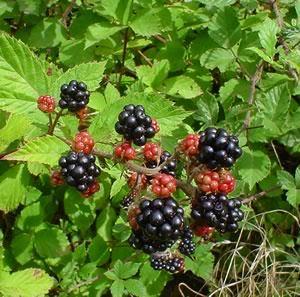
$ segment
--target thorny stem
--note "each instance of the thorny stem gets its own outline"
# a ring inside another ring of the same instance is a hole
[[[49,128],[47,134],[52,135],[53,135],[54,130],[57,124],[59,119],[61,116],[63,112],[63,111],[61,108],[60,111],[57,113],[55,118],[52,124],[52,126],[50,123]]]
[[[127,46],[128,42],[129,29],[128,26],[125,30],[124,36],[123,47],[122,58],[121,63],[121,67],[118,82],[118,87],[120,88],[121,83],[124,70],[125,61],[126,57]]]

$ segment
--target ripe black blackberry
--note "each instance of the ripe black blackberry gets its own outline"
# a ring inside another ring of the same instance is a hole
[[[149,238],[162,242],[167,242],[171,240],[177,240],[180,236],[182,232],[184,219],[183,216],[184,212],[182,208],[178,206],[177,202],[171,198],[157,198],[153,200],[145,199],[140,203],[139,208],[141,212],[138,214],[136,220],[139,227],[143,234]]]
[[[175,177],[176,173],[175,173],[177,165],[177,163],[175,159],[172,159],[168,164],[164,165],[160,172],[163,173],[169,174]],[[160,161],[158,165],[156,161],[149,161],[146,163],[146,167],[149,168],[154,168],[160,165],[171,157],[171,154],[167,151],[163,151],[163,152],[160,157]]]
[[[59,164],[61,168],[60,172],[63,177],[68,185],[75,187],[79,192],[85,192],[88,188],[95,180],[95,179],[100,173],[99,167],[95,164],[95,160],[96,160],[94,155],[87,155],[81,152],[77,153],[77,152],[72,151],[66,156],[62,156],[59,161]]]
[[[242,154],[242,150],[239,146],[239,141],[237,137],[233,135],[229,135],[225,129],[208,128],[200,134],[199,147],[199,153],[198,158],[201,163],[205,164],[211,169],[223,167],[230,168],[235,162]]]
[[[241,205],[241,201],[237,199],[228,199],[226,195],[219,193],[203,194],[199,193],[192,202],[192,210],[191,215],[193,219],[199,223],[199,225],[203,225],[207,226],[214,227],[219,231],[223,233],[229,231],[235,231],[238,227],[238,222],[244,218],[244,214],[242,210],[240,210]]]
[[[116,132],[124,136],[127,141],[133,141],[135,145],[141,146],[145,145],[147,141],[147,138],[153,138],[156,132],[152,125],[152,121],[151,117],[145,114],[145,108],[141,105],[137,105],[129,104],[124,107],[122,112],[118,115],[118,120],[115,125]]]
[[[172,255],[162,254],[152,254],[151,257],[151,267],[156,270],[165,270],[171,273],[181,272],[184,271],[184,259],[180,257],[170,254]]]
[[[161,242],[154,240],[153,240],[145,235],[143,233],[141,230],[135,230],[137,231],[132,231],[132,233],[129,239],[129,243],[133,248],[141,250],[146,253],[149,254],[157,252],[162,252],[171,247],[175,242],[174,240],[164,241],[166,242]]]
[[[183,254],[188,256],[189,255],[193,254],[195,251],[196,246],[194,242],[193,241],[193,233],[189,226],[185,226],[185,227],[182,233],[181,240],[178,247],[179,251]]]
[[[61,92],[60,96],[59,105],[62,109],[67,109],[72,112],[78,111],[84,108],[88,103],[90,94],[85,83],[76,81],[77,80],[72,80],[67,84],[63,84],[61,87]]]

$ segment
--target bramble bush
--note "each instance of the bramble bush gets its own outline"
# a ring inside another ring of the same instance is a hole
[[[0,268],[0,296],[150,296],[298,296],[300,291],[299,277],[300,129],[300,0],[240,0],[134,0],[7,0],[0,3]]]

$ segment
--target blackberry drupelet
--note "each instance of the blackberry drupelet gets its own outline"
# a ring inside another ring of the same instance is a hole
[[[194,242],[193,241],[193,233],[189,226],[185,226],[184,231],[183,229],[181,240],[178,247],[179,251],[183,254],[188,256],[189,255],[193,254],[195,252],[196,246]]]
[[[198,193],[194,200],[192,202],[192,208],[191,217],[197,222],[201,225],[210,226],[215,228],[222,233],[229,231],[235,231],[238,227],[238,222],[244,218],[244,214],[242,210],[240,210],[241,205],[241,201],[237,199],[228,199],[227,196],[221,193],[214,193],[208,194]]]
[[[171,273],[181,272],[184,271],[184,259],[180,257],[173,255],[166,255],[162,254],[162,255],[157,254],[153,254],[152,256],[151,254],[151,267],[156,270],[164,270]]]
[[[95,179],[100,173],[99,167],[95,164],[95,160],[96,160],[94,155],[87,155],[82,152],[76,153],[78,152],[71,151],[68,155],[60,158],[59,163],[61,169],[60,171],[67,184],[74,187],[81,192],[85,192],[88,188],[95,180]]]
[[[144,233],[143,234],[152,239],[162,242],[167,242],[171,240],[176,240],[180,237],[183,227],[183,223],[184,219],[183,216],[184,212],[182,208],[178,206],[177,202],[171,198],[157,198],[153,200],[146,199],[140,202],[139,208],[141,212],[138,214],[136,220],[140,230]]]
[[[174,176],[176,175],[175,170],[176,172],[177,163],[175,159],[173,159],[169,161],[168,164],[164,165],[162,169],[159,171],[162,173],[170,174],[170,175]],[[149,161],[146,163],[146,167],[149,168],[155,168],[160,165],[171,157],[171,154],[167,151],[163,151],[163,152],[160,157],[160,161],[158,165],[156,161]]]
[[[78,111],[84,108],[88,103],[90,94],[85,83],[76,81],[77,80],[72,80],[67,84],[63,84],[61,87],[61,91],[59,105],[62,109],[68,109],[69,111],[74,112]]]
[[[141,105],[137,105],[129,104],[124,107],[122,112],[118,115],[118,120],[115,125],[116,132],[124,136],[127,141],[133,141],[135,145],[142,146],[146,144],[148,138],[153,138],[156,132],[152,125],[152,121],[151,117],[145,114],[145,108]]]
[[[198,158],[200,162],[207,165],[207,167],[212,169],[217,168],[223,167],[228,168],[232,166],[235,162],[242,154],[242,150],[239,146],[239,141],[237,137],[233,135],[229,135],[225,129],[208,128],[200,134],[199,147],[199,153]]]

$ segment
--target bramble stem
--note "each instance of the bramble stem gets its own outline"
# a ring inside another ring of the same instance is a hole
[[[57,124],[59,119],[61,116],[63,112],[62,108],[56,115],[56,116],[52,124],[51,126],[50,124],[47,134],[52,135],[53,135],[54,130]]]

